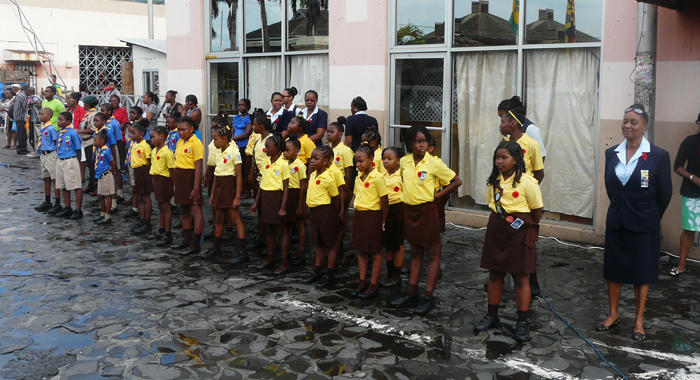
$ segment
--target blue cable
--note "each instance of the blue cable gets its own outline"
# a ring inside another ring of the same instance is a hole
[[[628,380],[626,376],[621,373],[615,366],[605,359],[598,349],[586,338],[576,329],[572,326],[554,310],[552,306],[548,300],[541,294],[541,298],[546,302],[548,306],[555,316],[559,318],[564,324],[572,330],[582,339],[589,345],[593,348],[600,358],[607,364],[624,379]]]

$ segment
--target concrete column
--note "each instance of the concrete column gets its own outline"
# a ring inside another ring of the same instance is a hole
[[[638,3],[637,32],[637,46],[635,75],[635,90],[634,94],[635,102],[644,105],[649,115],[649,119],[648,140],[653,143],[654,139],[656,80],[657,36],[657,24],[658,10],[657,6],[643,3]]]

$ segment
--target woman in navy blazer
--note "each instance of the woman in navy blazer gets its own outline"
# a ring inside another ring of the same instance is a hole
[[[308,129],[308,136],[316,145],[318,147],[322,145],[322,140],[328,127],[328,113],[317,107],[318,93],[313,90],[308,90],[305,94],[305,101],[306,107],[302,112],[302,116],[306,119],[309,124]]]
[[[608,318],[596,327],[596,331],[607,331],[619,324],[619,301],[620,291],[623,284],[634,284],[637,309],[633,332],[633,339],[640,341],[645,339],[643,316],[649,285],[658,281],[660,241],[660,221],[672,197],[672,190],[670,156],[668,152],[650,143],[643,137],[648,128],[648,116],[642,105],[634,104],[625,111],[622,127],[622,133],[626,140],[617,146],[607,149],[605,153],[605,184],[610,203],[607,215],[604,260],[604,277],[608,282],[609,304],[610,309]]]

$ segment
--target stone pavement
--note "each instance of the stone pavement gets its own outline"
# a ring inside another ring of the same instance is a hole
[[[31,209],[43,199],[37,159],[18,157],[12,152],[0,152],[0,378],[11,379],[273,379],[361,378],[366,379],[583,379],[612,378],[613,372],[587,344],[555,317],[541,297],[533,300],[530,316],[533,338],[525,345],[512,339],[515,321],[515,304],[512,289],[506,292],[501,306],[502,328],[476,334],[471,328],[486,312],[485,271],[478,267],[484,231],[470,231],[450,226],[444,236],[443,275],[436,290],[437,309],[424,318],[388,306],[388,301],[400,294],[401,289],[383,289],[380,299],[361,301],[348,297],[357,280],[354,252],[349,248],[341,264],[336,286],[324,291],[299,283],[309,268],[296,268],[282,279],[253,269],[262,259],[255,254],[249,268],[234,269],[221,260],[176,257],[171,251],[156,248],[144,238],[128,236],[130,222],[117,215],[113,225],[99,228],[90,221],[97,199],[85,196],[85,219],[77,223],[48,217]],[[667,259],[662,260],[660,282],[651,288],[646,313],[647,342],[635,343],[631,338],[635,310],[633,288],[623,287],[620,327],[609,333],[595,333],[594,326],[606,316],[607,296],[602,274],[602,251],[565,246],[552,240],[540,240],[539,277],[545,295],[564,318],[597,345],[603,355],[630,379],[688,379],[700,377],[700,330],[699,265],[690,263],[688,272],[676,279],[667,275],[670,265]],[[254,222],[246,210],[244,220],[247,226]],[[237,244],[230,241],[229,255]]]

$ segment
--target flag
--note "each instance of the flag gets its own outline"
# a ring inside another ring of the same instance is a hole
[[[565,43],[571,43],[576,42],[576,37],[575,14],[575,7],[574,0],[568,0],[567,5],[566,17],[565,32]]]
[[[512,13],[509,22],[513,30],[513,33],[517,36],[518,31],[519,27],[519,4],[520,0],[513,0]]]

